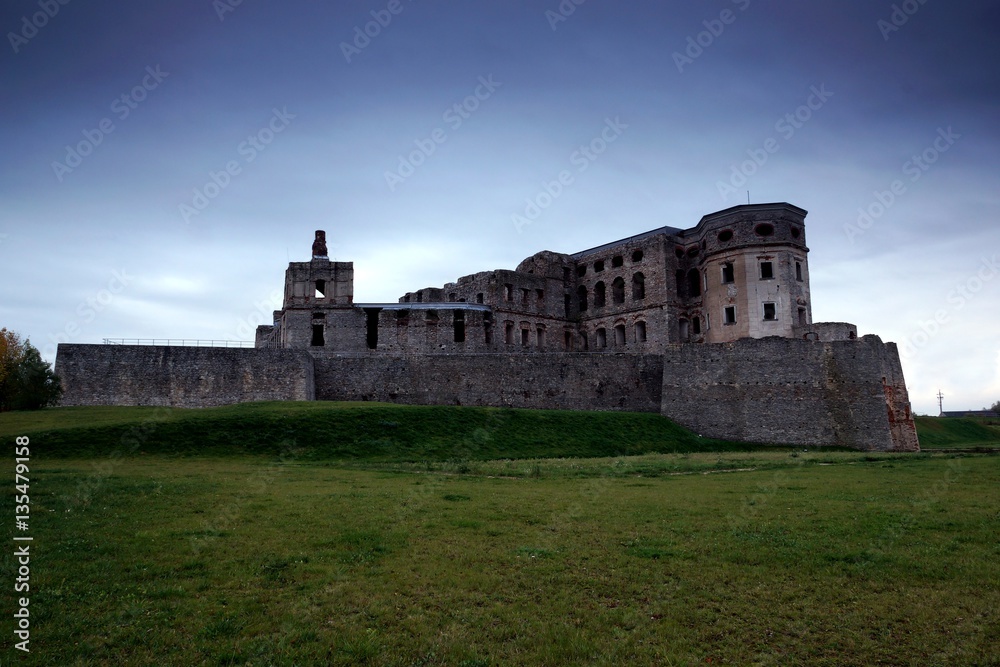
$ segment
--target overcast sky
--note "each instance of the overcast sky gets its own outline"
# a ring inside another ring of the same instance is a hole
[[[314,229],[326,229],[332,258],[354,262],[356,302],[396,301],[403,293],[483,270],[512,267],[541,249],[570,253],[664,225],[690,228],[705,214],[747,202],[788,202],[810,211],[806,220],[814,321],[846,321],[899,345],[915,411],[936,414],[939,387],[947,409],[978,409],[1000,399],[1000,166],[999,5],[988,0],[824,1],[613,2],[609,0],[357,1],[174,0],[170,2],[10,0],[0,10],[3,100],[0,150],[0,324],[28,336],[51,362],[57,341],[100,342],[104,337],[244,339],[279,306],[285,265],[309,259]]]

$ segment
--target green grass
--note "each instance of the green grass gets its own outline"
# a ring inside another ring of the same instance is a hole
[[[196,409],[78,407],[0,414],[0,437],[35,434],[44,445],[45,456],[73,456],[144,453],[195,454],[277,454],[294,447],[297,458],[388,460],[484,460],[501,458],[614,456],[662,452],[732,451],[757,449],[761,446],[702,438],[658,415],[645,413],[545,411],[489,408],[408,406],[370,403],[276,402]]]
[[[996,420],[987,420],[976,418],[957,418],[915,417],[915,422],[921,447],[936,448],[1000,447],[1000,425],[995,424]]]
[[[353,459],[343,462],[268,456],[184,457],[150,454],[127,457],[48,458],[44,436],[32,436],[31,587],[32,653],[16,658],[23,665],[466,665],[995,665],[1000,663],[1000,547],[996,540],[1000,501],[1000,457],[980,454],[877,454],[824,451],[707,452],[578,459],[501,460],[416,462]],[[11,557],[0,560],[0,579],[13,582],[16,567]],[[12,492],[2,495],[2,512],[13,515]]]
[[[893,454],[761,446],[705,440],[656,415],[321,403],[264,403],[213,409],[71,408],[0,415],[0,437],[31,436],[31,653],[17,658],[24,665],[457,665],[905,665],[1000,665],[999,456],[956,453]],[[965,448],[1000,444],[996,429],[972,420],[917,419],[923,446]],[[14,582],[16,564],[0,559],[0,579]],[[13,489],[0,500],[7,517],[14,514]]]

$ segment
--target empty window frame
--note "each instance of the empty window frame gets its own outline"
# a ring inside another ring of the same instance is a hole
[[[612,258],[612,268],[617,268],[623,266],[623,258],[621,255],[617,255]]]
[[[317,313],[312,315],[312,325],[311,329],[312,333],[310,345],[314,347],[321,347],[325,346],[325,337],[324,333],[325,327],[325,315],[321,313]]]
[[[678,320],[678,329],[679,337],[681,342],[688,342],[690,338],[690,324],[688,319],[683,318]]]
[[[763,280],[774,279],[774,271],[773,262],[769,261],[761,261],[760,264],[760,278]]]
[[[326,298],[326,284],[325,280],[320,279],[315,281],[315,292],[314,297],[318,299]]]
[[[577,294],[578,308],[579,312],[586,312],[588,308],[588,295],[586,286],[582,285],[577,288]]]
[[[646,328],[646,323],[643,321],[637,321],[635,324],[635,337],[637,342],[642,343],[646,342],[647,335]]]
[[[594,262],[594,272],[600,272],[604,271],[605,266],[603,260],[599,260]]]
[[[597,348],[602,349],[607,348],[606,331],[604,328],[598,328],[596,331],[596,342]]]
[[[521,305],[525,307],[529,306],[529,298],[530,290],[526,288],[521,288]]]
[[[688,283],[689,297],[697,297],[701,295],[701,278],[698,269],[691,268],[688,274]]]
[[[775,303],[771,302],[763,302],[763,319],[766,321],[773,321],[777,319],[776,307]]]
[[[527,347],[530,342],[530,324],[526,323],[522,323],[520,331],[520,341],[522,346]]]
[[[696,316],[692,318],[691,324],[692,328],[692,333],[695,335],[701,335],[701,318]]]
[[[641,300],[645,298],[645,294],[644,273],[638,272],[632,276],[632,284],[633,300]]]
[[[632,263],[638,263],[642,261],[644,255],[642,250],[637,250],[632,253]]]
[[[505,344],[510,345],[514,343],[514,323],[511,321],[505,321]]]
[[[536,329],[536,345],[539,349],[543,349],[545,346],[545,326],[539,325]]]
[[[615,333],[615,345],[619,347],[625,346],[626,342],[626,338],[625,327],[624,323],[620,323],[615,325],[614,329]]]
[[[378,337],[379,317],[380,309],[374,308],[365,309],[366,319],[366,344],[368,349],[377,349],[378,345]]]
[[[540,289],[535,289],[536,303],[536,308],[540,311],[544,309],[544,290]]]
[[[513,284],[504,284],[504,299],[509,302],[513,301]]]
[[[604,281],[600,281],[595,284],[594,293],[593,304],[595,308],[600,307],[604,307],[606,304],[606,287]]]
[[[797,261],[796,260],[795,265],[796,281],[803,282],[802,266],[801,262]]]
[[[577,276],[582,277],[586,275],[587,266],[584,264],[582,265],[577,266],[576,270]]]
[[[477,293],[476,298],[476,303],[483,304],[484,302],[484,293]]]
[[[807,319],[807,309],[802,307],[798,307],[798,320],[800,326],[804,326],[808,324]]]
[[[722,276],[722,283],[725,284],[735,283],[735,276],[734,265],[729,262],[726,263],[722,264],[721,270]]]
[[[736,323],[736,306],[726,306],[724,309],[724,324],[728,325],[732,325]]]
[[[613,303],[618,304],[623,304],[625,301],[625,283],[623,277],[616,277],[612,284],[612,295]]]

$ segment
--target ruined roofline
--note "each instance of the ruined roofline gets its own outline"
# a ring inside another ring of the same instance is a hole
[[[577,260],[594,253],[600,252],[613,247],[663,234],[664,235],[671,236],[682,234],[683,230],[673,227],[666,226],[636,235],[628,237],[575,253],[569,254],[572,259]]]
[[[386,303],[358,303],[352,304],[352,307],[363,309],[406,310],[458,310],[481,311],[492,311],[492,307],[488,305],[464,302],[390,302]]]
[[[773,203],[751,204],[738,205],[703,216],[694,227],[686,229],[666,226],[635,235],[610,242],[575,253],[569,255],[572,259],[577,260],[592,254],[606,250],[610,248],[659,235],[686,237],[699,235],[706,226],[718,220],[740,212],[786,211],[801,217],[805,217],[808,211],[785,202],[775,202]]]

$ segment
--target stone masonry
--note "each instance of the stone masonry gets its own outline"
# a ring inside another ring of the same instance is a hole
[[[66,386],[65,403],[212,405],[251,400],[378,400],[411,403],[658,412],[704,435],[760,442],[846,446],[874,450],[914,451],[918,446],[896,347],[870,335],[859,339],[854,324],[812,322],[804,210],[786,203],[738,206],[705,216],[691,229],[664,227],[572,254],[541,251],[514,268],[475,273],[444,285],[408,292],[393,303],[354,303],[353,263],[328,260],[325,232],[317,230],[311,261],[290,263],[286,272],[283,307],[274,313],[274,323],[256,329],[256,350],[187,349],[129,351],[129,346],[60,345],[56,367]]]

